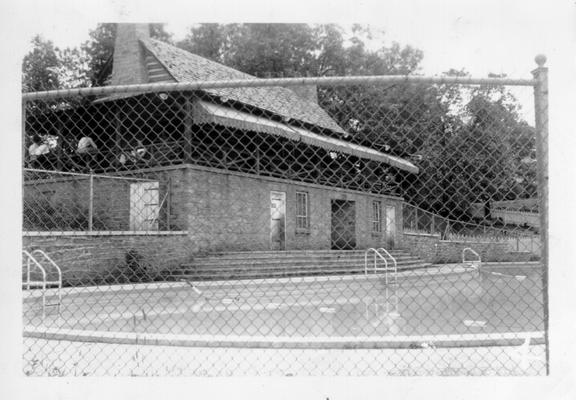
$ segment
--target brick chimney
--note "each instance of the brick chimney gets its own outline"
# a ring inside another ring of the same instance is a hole
[[[143,39],[149,39],[149,25],[144,23],[119,23],[117,26],[115,44],[113,58],[113,68],[112,72],[111,85],[124,85],[148,83],[148,74],[146,68],[144,49],[138,40]]]

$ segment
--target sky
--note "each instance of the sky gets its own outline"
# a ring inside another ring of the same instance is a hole
[[[44,1],[21,0],[22,4],[14,2],[5,14],[12,13],[23,22],[14,27],[16,51],[20,58],[31,48],[30,40],[37,33],[61,47],[75,47],[87,40],[89,31],[99,22],[126,21],[164,22],[168,31],[174,34],[174,40],[183,39],[192,23],[202,22],[300,22],[319,23],[334,22],[348,25],[355,22],[369,24],[376,30],[381,30],[385,33],[374,42],[375,47],[395,41],[403,45],[410,45],[424,51],[420,74],[437,75],[450,69],[463,69],[476,77],[485,77],[490,73],[506,74],[516,78],[531,78],[530,71],[535,68],[534,57],[538,54],[548,54],[549,65],[553,66],[555,53],[561,52],[555,40],[558,35],[565,35],[565,25],[556,22],[565,17],[566,8],[550,6],[553,1],[522,1],[508,0],[460,1],[451,0],[433,1],[398,1],[334,0],[330,1],[292,0],[288,6],[278,7],[269,4],[283,4],[258,0],[197,2],[163,1],[159,4],[175,4],[171,7],[158,7],[159,2],[149,0],[133,1],[103,0],[97,1],[48,0]],[[527,120],[533,120],[533,108],[530,89],[512,90],[523,106],[523,114]],[[4,2],[2,7],[12,4]]]
[[[275,12],[268,12],[264,1],[246,0],[229,3],[245,5],[241,9],[212,7],[196,8],[190,13],[169,12],[163,9],[148,12],[137,7],[120,6],[125,3],[112,0],[102,0],[95,5],[92,1],[83,2],[46,0],[42,2],[38,1],[22,0],[29,8],[23,7],[26,21],[18,27],[22,33],[17,40],[26,42],[19,47],[19,51],[29,48],[28,43],[33,35],[38,33],[62,47],[77,46],[88,38],[88,32],[95,27],[96,23],[122,20],[133,21],[166,22],[168,31],[173,32],[176,39],[182,39],[191,23],[204,22],[314,22],[367,23],[386,32],[384,40],[388,42],[393,40],[422,49],[425,54],[422,72],[435,75],[451,68],[464,68],[475,75],[483,76],[490,72],[528,76],[535,65],[533,61],[535,55],[541,53],[553,53],[555,48],[554,38],[565,29],[564,25],[555,23],[565,11],[560,7],[556,9],[549,4],[555,1],[514,1],[510,0],[458,1],[389,1],[373,2],[360,0],[323,2],[306,1],[313,4],[320,3],[330,4],[330,8],[321,12],[298,12],[297,4],[303,4],[304,0],[292,0],[293,9],[282,8]],[[223,3],[217,0],[211,4]]]

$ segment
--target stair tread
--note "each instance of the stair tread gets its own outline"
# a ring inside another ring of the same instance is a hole
[[[303,259],[299,260],[280,260],[252,261],[223,260],[220,262],[204,262],[203,260],[199,260],[192,262],[183,263],[180,265],[193,267],[200,266],[226,266],[231,265],[254,266],[277,265],[281,266],[286,265],[365,265],[365,260],[324,260]],[[412,263],[421,261],[421,259],[413,257],[415,258],[408,258],[396,260],[397,265]],[[388,265],[394,265],[392,261],[388,260]],[[378,265],[384,265],[384,262],[379,262]],[[372,259],[368,262],[373,265]]]
[[[276,262],[264,263],[221,263],[199,264],[195,264],[191,263],[181,264],[181,268],[203,268],[207,269],[214,268],[219,268],[223,269],[232,268],[257,268],[276,267],[280,268],[301,267],[319,268],[324,267],[344,267],[348,266],[353,267],[364,267],[364,262],[328,262],[322,263],[301,261],[303,262],[284,262],[280,263]],[[422,261],[418,259],[412,260],[403,260],[397,262],[398,267],[412,264],[422,262]]]
[[[365,250],[299,250],[277,251],[264,250],[266,251],[241,251],[212,253],[202,257],[197,257],[192,262],[182,263],[180,269],[171,271],[168,276],[174,279],[227,279],[282,277],[332,275],[361,274],[365,272]],[[403,249],[395,249],[389,251],[396,260],[399,272],[408,271],[414,269],[424,268],[431,265]],[[385,273],[381,269],[380,274]]]
[[[171,275],[184,275],[188,274],[192,275],[203,274],[218,274],[241,273],[266,273],[270,272],[293,273],[308,272],[312,273],[327,272],[341,272],[364,271],[364,267],[359,268],[305,268],[283,269],[274,268],[260,269],[231,269],[209,270],[204,269],[192,270],[182,270],[172,271]],[[428,263],[419,263],[417,264],[413,264],[397,270],[400,272],[417,268],[422,268],[426,266],[433,265]]]

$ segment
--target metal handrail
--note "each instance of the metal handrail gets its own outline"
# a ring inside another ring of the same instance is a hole
[[[46,284],[47,280],[47,276],[45,268],[27,251],[26,250],[22,250],[22,251],[27,258],[27,279],[26,281],[27,289],[30,289],[31,280],[30,279],[30,266],[31,266],[30,262],[32,261],[40,270],[42,274],[43,279],[42,283]]]
[[[30,290],[32,283],[36,284],[41,283],[42,292],[42,320],[45,320],[46,311],[46,291],[48,285],[57,284],[58,301],[57,306],[60,313],[62,280],[62,273],[60,268],[43,250],[38,249],[31,253],[23,249],[22,252],[26,258],[26,281],[24,284],[27,290]],[[34,256],[36,252],[47,259],[57,271],[58,277],[58,281],[48,281],[46,269]],[[31,282],[31,265],[32,263],[42,272],[42,281],[40,282]]]
[[[365,273],[367,276],[368,272],[368,255],[370,251],[374,251],[374,270],[375,272],[377,268],[376,265],[376,256],[378,256],[383,260],[384,260],[386,271],[388,268],[388,263],[386,259],[377,249],[373,248],[368,248],[365,252]]]
[[[395,258],[384,248],[379,248],[378,251],[383,251],[392,261],[394,266],[391,272],[393,273],[393,279],[392,283],[395,284],[397,283],[397,270],[398,272],[397,262]],[[385,278],[386,286],[388,287],[389,282],[389,278],[388,273],[390,272],[387,266],[386,267],[385,274]]]
[[[23,254],[27,257],[27,278],[26,282],[27,290],[29,290],[31,282],[30,279],[30,267],[32,262],[39,268],[42,273],[42,320],[46,319],[45,318],[45,308],[46,304],[45,297],[47,278],[46,280],[46,271],[38,261],[26,250],[22,250]]]
[[[478,264],[478,269],[481,264],[481,256],[475,251],[471,248],[464,248],[462,251],[462,263],[465,264],[467,263],[465,262],[477,262]],[[477,257],[477,260],[466,261],[466,260],[465,256],[467,251],[472,253],[473,254]]]
[[[395,271],[396,273],[398,268],[396,259],[384,248],[379,248],[378,251],[383,251],[392,261],[394,265],[394,273]]]
[[[58,309],[59,309],[61,302],[62,297],[61,293],[62,285],[62,273],[61,269],[52,258],[47,255],[44,251],[40,249],[36,249],[31,253],[33,254],[37,253],[41,255],[50,262],[51,265],[55,268],[57,272],[58,280],[56,281],[45,282],[51,284],[56,283],[58,284],[57,289],[58,287]]]

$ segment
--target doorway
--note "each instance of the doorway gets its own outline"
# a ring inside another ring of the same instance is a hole
[[[270,229],[270,234],[271,250],[285,250],[285,245],[286,205],[286,192],[278,192],[272,191],[270,194],[271,206]]]
[[[355,221],[355,201],[339,200],[331,200],[331,214],[332,218],[331,225],[331,249],[342,250],[351,250],[356,248]]]
[[[385,222],[386,226],[386,244],[388,249],[393,249],[395,245],[396,227],[396,208],[392,206],[386,206],[386,218]]]
[[[158,220],[160,208],[159,201],[159,183],[155,181],[153,182],[142,182],[130,184],[130,202],[129,229],[132,231],[158,231]]]

